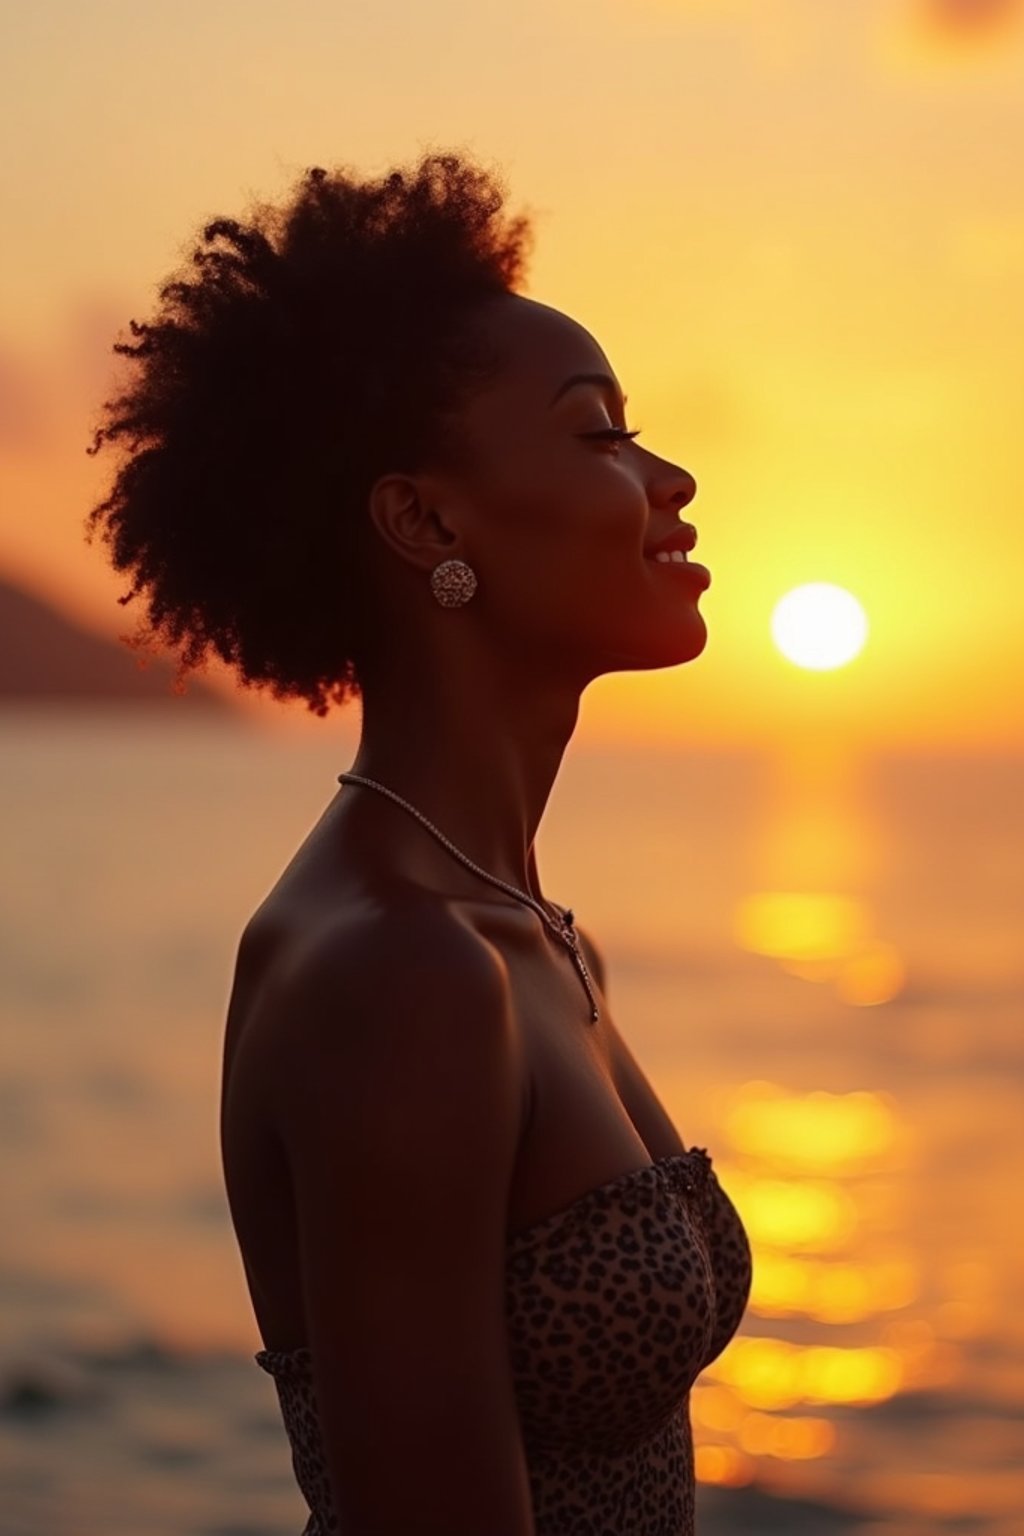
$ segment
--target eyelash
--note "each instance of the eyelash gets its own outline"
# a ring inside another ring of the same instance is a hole
[[[588,439],[592,438],[620,442],[636,438],[643,429],[636,429],[632,431],[613,427],[580,435]]]

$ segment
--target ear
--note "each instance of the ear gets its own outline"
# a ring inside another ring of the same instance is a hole
[[[436,508],[446,504],[446,497],[442,488],[421,477],[392,473],[383,476],[374,483],[368,499],[368,509],[371,522],[382,540],[403,560],[425,570],[431,570],[442,560],[452,557],[460,552],[460,532],[454,521]]]

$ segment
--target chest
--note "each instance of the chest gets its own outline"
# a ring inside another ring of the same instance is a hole
[[[508,968],[523,1047],[525,1086],[528,1108],[509,1208],[510,1224],[514,1230],[566,1205],[581,1192],[647,1162],[684,1151],[681,1136],[648,1077],[616,1025],[610,1006],[594,975],[592,981],[598,1001],[599,1019],[591,1023],[588,1000],[567,951],[561,961],[554,955]],[[590,959],[591,945],[584,934],[585,952]]]
[[[684,1151],[681,1137],[648,1078],[617,1027],[610,1006],[593,975],[600,1019],[592,1023],[588,998],[566,946],[513,925],[485,935],[503,954],[521,1040],[523,1125],[508,1206],[509,1229],[523,1229],[572,1203],[582,1193],[651,1161]],[[225,1042],[223,1143],[232,1207],[254,1293],[270,1310],[264,1337],[291,1339],[301,1336],[301,1301],[298,1277],[278,1273],[295,1246],[290,1193],[279,1149],[267,1130],[267,1113],[279,1051],[284,1049],[288,1031],[261,1015],[262,978],[273,969],[275,950],[257,946],[237,975]],[[589,965],[593,951],[584,934],[584,951]],[[487,916],[475,913],[483,930]],[[231,1082],[230,1111],[226,1095]]]

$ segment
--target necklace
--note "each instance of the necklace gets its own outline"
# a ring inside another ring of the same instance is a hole
[[[447,837],[414,807],[393,791],[368,778],[353,773],[342,773],[337,776],[340,783],[358,783],[378,790],[401,805],[418,819],[459,860],[479,876],[502,889],[537,912],[551,933],[568,947],[588,997],[591,1009],[591,1022],[597,1022],[599,1013],[587,966],[581,952],[571,909],[559,907],[557,920],[536,900],[509,883],[484,871],[451,843]]]

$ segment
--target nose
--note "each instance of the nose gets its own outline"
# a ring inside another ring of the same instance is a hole
[[[683,470],[679,472],[678,482],[674,494],[678,501],[679,510],[690,503],[696,494],[697,488],[697,483],[695,479],[688,471]]]

